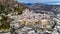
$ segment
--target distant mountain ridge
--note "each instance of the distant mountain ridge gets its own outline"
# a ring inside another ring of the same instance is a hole
[[[40,10],[51,11],[56,12],[60,12],[60,5],[50,5],[38,3],[36,3],[29,6],[30,9],[35,11]]]
[[[29,6],[27,7],[34,5],[30,3],[22,3],[27,6]]]

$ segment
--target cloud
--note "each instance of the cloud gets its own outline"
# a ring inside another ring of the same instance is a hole
[[[18,2],[30,3],[40,3],[51,2],[60,2],[60,0],[18,0]]]

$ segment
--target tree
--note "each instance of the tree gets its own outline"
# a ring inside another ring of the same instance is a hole
[[[22,14],[22,10],[18,7],[19,8],[14,8],[14,10],[18,12],[18,15],[21,15]]]
[[[6,17],[2,15],[1,14],[2,19],[0,20],[2,24],[0,27],[3,29],[9,29],[10,27],[10,22],[7,22],[7,17]]]

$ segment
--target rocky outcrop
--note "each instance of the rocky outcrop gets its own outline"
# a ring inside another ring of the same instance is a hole
[[[20,3],[19,3],[15,0],[0,0],[1,4],[7,9],[11,11],[13,9],[18,8],[22,10],[26,8],[27,8],[24,4]]]

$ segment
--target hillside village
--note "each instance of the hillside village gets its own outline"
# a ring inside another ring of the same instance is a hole
[[[0,34],[59,34],[60,32],[60,12],[57,13],[52,11],[38,10],[36,10],[36,11],[29,8],[21,3],[16,2],[18,1],[10,0],[6,1],[8,0],[1,0],[0,5],[0,10],[1,8],[0,13]]]
[[[59,20],[57,18],[54,17],[55,15],[53,14],[51,15],[50,12],[47,11],[41,11],[40,13],[37,13],[32,10],[26,9],[22,11],[23,13],[21,15],[17,15],[18,14],[18,12],[15,13],[15,15],[13,15],[10,13],[10,14],[6,15],[8,17],[8,20],[10,22],[10,25],[13,29],[15,33],[22,34],[24,33],[24,34],[30,34],[31,33],[31,34],[37,34],[40,33],[43,34],[43,33],[48,32],[48,33],[53,33],[54,34],[56,32],[54,29],[55,29],[55,25],[56,25],[56,27],[60,27],[58,26],[59,24],[58,23],[59,23]],[[56,25],[56,20],[58,25]],[[35,30],[39,33],[36,33]],[[53,13],[52,11],[51,13]],[[37,31],[38,29],[39,31]],[[50,32],[49,30],[51,30]],[[57,34],[58,34],[58,31]],[[54,28],[52,29],[52,28]],[[22,33],[22,32],[24,32]],[[43,30],[43,31],[42,31]],[[41,31],[41,32],[40,31]]]

